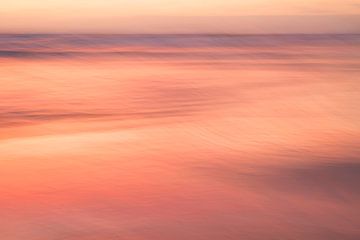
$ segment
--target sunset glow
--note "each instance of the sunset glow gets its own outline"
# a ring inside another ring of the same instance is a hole
[[[360,77],[360,2],[352,0],[267,0],[213,0],[199,1],[131,0],[56,1],[15,0],[2,3],[0,9],[0,240],[314,240],[360,240]]]
[[[174,0],[167,1],[163,0],[94,0],[90,1],[80,0],[76,1],[64,0],[45,1],[25,0],[3,2],[0,9],[0,32],[7,33],[50,33],[133,33],[189,33],[210,32],[215,33],[219,32],[234,33],[257,33],[273,31],[278,32],[329,32],[333,31],[340,32],[359,31],[360,0],[316,0],[308,1],[294,0],[290,1],[278,0],[217,0],[195,1],[186,0],[182,1]]]

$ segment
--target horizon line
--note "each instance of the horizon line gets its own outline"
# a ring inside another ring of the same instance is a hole
[[[155,35],[177,35],[181,36],[190,35],[219,35],[246,36],[269,35],[360,35],[360,31],[358,32],[326,32],[320,33],[322,32],[306,33],[302,32],[296,33],[244,33],[230,33],[214,32],[194,33],[190,32],[186,33],[165,33],[161,32],[155,33],[157,32],[151,33],[140,33],[142,32],[136,33],[115,33],[87,32],[89,33],[83,32],[28,32],[13,32],[15,33],[7,32],[0,32],[0,35],[143,35],[141,36],[150,35],[148,36]]]

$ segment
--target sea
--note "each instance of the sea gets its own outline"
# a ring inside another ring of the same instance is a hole
[[[0,240],[11,240],[253,240],[276,239],[301,240],[355,240],[360,238],[360,34],[276,34],[272,35],[192,34],[127,35],[67,34],[0,34]]]

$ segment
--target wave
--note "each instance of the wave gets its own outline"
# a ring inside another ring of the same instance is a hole
[[[175,35],[93,35],[61,34],[55,35],[33,34],[16,35],[12,34],[2,34],[0,37],[0,50],[4,51],[45,50],[70,50],[79,49],[86,50],[94,48],[96,49],[140,47],[143,48],[217,48],[221,47],[230,48],[259,47],[274,47],[294,45],[313,45],[318,46],[329,45],[360,44],[360,34],[320,34],[270,35]]]
[[[264,51],[250,52],[223,51],[189,51],[181,52],[168,50],[168,51],[93,51],[30,51],[26,50],[22,51],[0,50],[0,58],[57,58],[80,57],[113,57],[136,58],[182,59],[207,59],[211,58],[232,59],[250,59],[248,58],[257,59],[294,59],[298,58],[311,57],[311,54],[301,53],[296,54],[283,52],[268,52]]]

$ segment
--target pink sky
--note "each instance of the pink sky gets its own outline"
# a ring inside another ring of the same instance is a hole
[[[176,0],[114,0],[102,1],[98,0],[86,1],[55,0],[53,1],[18,0],[2,3],[0,10],[0,32],[10,33],[47,32],[113,33],[197,33],[201,32],[224,33],[294,33],[349,32],[359,32],[360,12],[360,0],[314,0],[308,1],[292,0],[228,0],[224,1],[218,0],[193,1],[187,0],[180,1]]]

